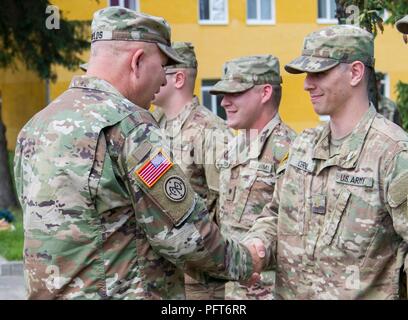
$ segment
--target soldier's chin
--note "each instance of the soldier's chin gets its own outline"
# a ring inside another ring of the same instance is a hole
[[[237,130],[239,129],[236,123],[235,123],[231,121],[227,118],[227,122],[226,120],[227,127],[232,129]]]

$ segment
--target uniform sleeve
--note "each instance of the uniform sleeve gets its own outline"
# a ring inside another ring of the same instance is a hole
[[[227,148],[229,140],[231,136],[228,131],[217,128],[210,128],[205,130],[202,148],[204,152],[204,170],[207,184],[209,191],[207,202],[207,206],[212,214],[211,218],[216,219],[219,202],[219,184],[220,174],[218,169],[216,166],[216,160],[220,158],[223,155]]]
[[[280,199],[280,191],[284,182],[284,174],[286,169],[288,153],[282,160],[277,170],[277,180],[272,199],[262,210],[261,214],[252,227],[248,232],[242,242],[245,242],[251,239],[256,238],[261,240],[265,246],[266,250],[266,263],[264,269],[276,269],[276,263],[277,240],[278,226],[278,215]]]
[[[408,149],[400,152],[395,156],[387,172],[387,175],[385,179],[385,183],[386,197],[389,210],[392,217],[394,229],[403,240],[405,244],[403,247],[408,249],[408,210],[407,206],[408,186]],[[408,272],[408,255],[405,256],[405,272]]]
[[[135,211],[137,222],[142,228],[153,249],[159,254],[181,268],[198,268],[224,278],[235,280],[249,278],[252,273],[252,260],[249,252],[245,247],[238,243],[222,237],[218,228],[215,223],[209,221],[207,210],[203,201],[193,190],[180,168],[172,161],[166,141],[154,125],[148,124],[141,124],[130,133],[126,140],[121,161]]]

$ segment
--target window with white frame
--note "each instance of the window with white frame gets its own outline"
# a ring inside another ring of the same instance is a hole
[[[275,0],[247,0],[247,24],[275,24]]]
[[[119,6],[127,8],[132,10],[139,11],[139,1],[137,0],[108,0],[108,5],[111,6]]]
[[[379,92],[381,95],[389,98],[390,96],[390,79],[388,74],[383,74],[383,76],[379,79],[376,80],[380,80],[380,84],[381,86]]]
[[[338,21],[335,16],[336,14],[336,4],[335,0],[318,0],[318,18],[317,22],[319,23],[328,24],[334,24],[338,22]]]
[[[220,117],[225,120],[226,118],[226,114],[224,109],[221,105],[221,101],[223,97],[222,95],[212,95],[209,93],[210,89],[220,80],[202,80],[201,92],[202,98],[202,102],[204,106]]]
[[[200,24],[228,24],[228,0],[199,0],[199,20]]]

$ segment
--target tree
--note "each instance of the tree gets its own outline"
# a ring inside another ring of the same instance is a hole
[[[340,24],[345,24],[350,16],[346,11],[348,7],[355,6],[359,9],[358,16],[358,21],[360,26],[376,36],[380,30],[382,33],[384,30],[383,23],[394,25],[396,21],[405,16],[408,12],[408,1],[404,0],[336,0],[337,9],[336,14]],[[383,21],[382,14],[386,9],[389,15],[386,21]],[[408,42],[408,38],[404,36],[405,42]]]
[[[408,12],[408,0],[336,0],[336,16],[340,24],[344,24],[349,23],[354,14],[360,27],[372,33],[375,38],[380,30],[381,34],[384,30],[383,24],[390,24],[394,25],[396,21],[405,16]],[[369,94],[370,99],[377,108],[378,93],[376,84],[375,73],[370,81]],[[408,119],[408,105],[406,106],[399,105],[399,110],[403,119]],[[398,96],[406,97],[408,92],[401,92],[408,89],[408,88],[401,83],[397,88]],[[386,9],[389,15],[386,21],[383,21],[382,14]],[[356,12],[348,12],[352,7],[349,6],[355,6],[359,10]],[[403,126],[405,130],[408,130],[408,120],[407,120]],[[408,39],[405,34],[403,37],[405,43],[408,43]],[[399,101],[404,101],[408,103],[406,99],[399,99]]]
[[[62,13],[55,7],[51,7],[49,0],[2,0],[0,15],[0,68],[8,68],[17,69],[17,61],[21,61],[27,69],[35,72],[41,79],[55,81],[56,75],[52,67],[59,64],[69,70],[75,70],[82,61],[79,56],[84,50],[88,49],[90,44],[87,39],[89,33],[87,27],[90,21],[69,21],[64,18]],[[12,207],[17,205],[8,168],[7,155],[7,145],[5,135],[5,127],[0,116],[0,173],[3,177],[0,181],[0,208]]]

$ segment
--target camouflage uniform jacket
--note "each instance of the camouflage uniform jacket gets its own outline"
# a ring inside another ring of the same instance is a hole
[[[283,299],[396,299],[404,295],[401,278],[403,264],[407,265],[408,222],[407,207],[408,181],[408,137],[404,130],[379,115],[372,105],[342,145],[339,154],[329,157],[330,129],[328,125],[306,130],[296,139],[290,152],[286,171],[275,191],[272,202],[266,206],[263,214],[268,217],[259,219],[247,236],[261,238],[269,247],[269,265],[277,267],[276,282],[277,297]]]
[[[163,108],[161,108],[157,106],[152,106],[149,110],[152,114],[153,118],[155,119],[157,123],[160,123],[164,117],[164,113],[162,109]]]
[[[384,96],[381,96],[378,102],[378,113],[382,114],[387,119],[400,125],[399,121],[399,112],[396,104],[390,99]]]
[[[252,270],[251,259],[246,249],[221,237],[215,224],[209,222],[204,203],[194,192],[180,169],[175,164],[149,188],[138,175],[143,168],[163,162],[168,151],[158,132],[156,123],[149,112],[138,107],[122,96],[115,88],[105,81],[90,77],[74,77],[69,89],[31,119],[19,134],[15,159],[15,175],[17,190],[24,214],[25,241],[24,252],[25,275],[29,299],[184,299],[183,272],[180,268],[199,266],[205,270],[234,278],[249,276]],[[185,189],[175,188],[175,181]]]
[[[276,115],[264,128],[257,136],[255,140],[251,141],[247,144],[243,134],[236,137],[231,147],[222,160],[217,162],[217,165],[220,170],[220,207],[219,218],[222,232],[240,240],[245,233],[252,227],[253,223],[261,213],[264,206],[271,201],[276,179],[276,170],[279,164],[289,151],[289,146],[296,136],[295,132],[283,123],[277,113]]]
[[[183,108],[176,118],[168,120],[163,116],[160,122],[160,127],[165,130],[173,152],[174,160],[181,168],[195,191],[205,200],[212,220],[215,215],[219,188],[219,173],[215,166],[216,159],[226,151],[228,142],[232,137],[232,133],[226,126],[225,122],[199,103],[198,97],[194,97],[192,101]]]

